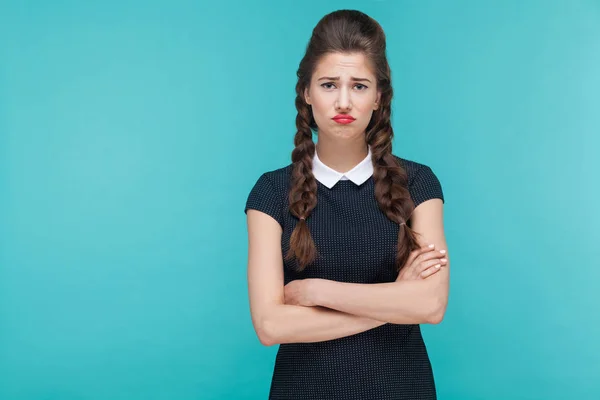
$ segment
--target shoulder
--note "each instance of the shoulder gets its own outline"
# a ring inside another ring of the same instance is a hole
[[[291,176],[292,164],[287,165],[287,166],[264,172],[258,177],[248,195],[245,207],[245,213],[249,209],[254,209],[260,211],[269,215],[279,222],[283,227],[283,210],[286,204],[287,192]]]
[[[424,170],[427,171],[427,169],[432,170],[428,165],[412,160],[400,157],[396,155],[393,155],[406,172],[408,180],[408,185],[411,186],[415,183],[415,178],[421,174]]]
[[[408,188],[416,208],[420,203],[433,198],[438,198],[445,202],[441,182],[433,170],[429,165],[394,155],[394,156],[405,170],[408,178]]]
[[[283,167],[263,172],[258,181],[268,182],[271,186],[271,190],[281,191],[287,189],[289,186],[292,171],[293,167],[293,164],[290,164]]]
[[[422,168],[427,166],[423,164],[409,159],[400,157],[396,155],[393,155],[396,159],[402,168],[406,171],[408,180],[408,185],[411,186],[413,182],[415,177]]]

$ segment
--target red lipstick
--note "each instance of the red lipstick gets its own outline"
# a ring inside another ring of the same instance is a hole
[[[332,118],[335,122],[342,124],[348,124],[354,121],[356,119],[351,116],[347,114],[339,114]]]

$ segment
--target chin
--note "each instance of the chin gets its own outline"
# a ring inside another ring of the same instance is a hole
[[[357,137],[358,137],[363,135],[358,131],[349,127],[338,127],[333,131],[332,136],[334,137],[342,139],[353,139]]]

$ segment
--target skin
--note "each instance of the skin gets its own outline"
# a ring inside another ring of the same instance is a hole
[[[423,252],[404,268],[396,281],[382,284],[357,284],[318,279],[295,280],[284,286],[281,244],[282,229],[277,221],[267,214],[249,208],[247,214],[248,240],[248,268],[247,272],[250,308],[254,328],[261,343],[266,346],[284,343],[317,342],[349,336],[389,323],[411,324],[441,322],[445,311],[448,294],[450,260],[447,253],[438,252],[447,249],[443,226],[443,208],[441,199],[430,199],[416,207],[411,217],[413,230],[421,235],[418,240]],[[325,55],[318,64],[304,98],[311,107],[318,129],[317,151],[321,160],[330,167],[341,172],[349,171],[369,154],[365,138],[365,130],[373,113],[379,105],[380,95],[376,88],[374,75],[362,54],[333,54]],[[338,124],[330,118],[338,114],[350,114],[357,120],[347,125]],[[353,82],[351,76],[368,79],[372,82]],[[433,266],[440,262],[439,258],[447,258],[440,269]],[[325,76],[339,76],[338,80],[318,79]],[[435,249],[425,249],[428,244],[435,244]]]
[[[348,171],[365,158],[368,152],[365,140],[365,131],[373,113],[378,108],[381,94],[376,85],[376,78],[365,56],[360,53],[332,53],[323,57],[318,64],[312,77],[310,85],[305,91],[305,101],[311,106],[314,118],[318,126],[318,141],[316,145],[319,158],[330,167],[341,172]],[[285,304],[309,306],[325,305],[318,304],[319,290],[324,292],[331,289],[325,281],[317,279],[294,280],[285,286]],[[419,278],[424,279],[438,272],[441,265],[446,265],[447,258],[440,259],[446,253],[436,253],[432,263],[428,258],[432,253],[428,246],[423,245],[424,252],[415,257],[416,264],[404,268],[400,273],[397,281]],[[339,124],[330,118],[339,114],[348,114],[357,119],[348,125]],[[333,76],[338,79],[328,79]]]
[[[340,282],[322,279],[310,279],[296,280],[287,284],[284,289],[285,304],[309,307],[319,306],[370,319],[374,327],[378,326],[375,321],[382,321],[399,324],[419,324],[424,323],[437,324],[442,321],[447,307],[449,288],[449,279],[450,261],[443,226],[443,203],[441,199],[434,198],[419,204],[412,213],[413,229],[423,237],[418,241],[422,248],[429,243],[434,245],[436,250],[416,258],[416,265],[412,264],[412,268],[427,270],[426,277],[419,279],[409,279],[416,271],[410,273],[405,277],[402,273],[395,282],[372,284],[363,284]],[[437,258],[445,258],[444,268],[434,268],[440,262]]]
[[[446,265],[445,250],[438,251],[433,244],[422,247],[412,252],[405,266],[400,272],[396,281],[425,279],[437,272],[441,267]],[[307,279],[305,280],[296,280],[291,282],[285,286],[285,300],[286,304],[305,306],[318,306],[318,293],[314,292],[320,288],[314,283],[320,279]],[[307,286],[306,282],[313,283]]]
[[[331,53],[323,57],[318,64],[311,79],[310,85],[305,91],[305,101],[311,106],[313,115],[318,127],[318,140],[316,144],[317,152],[321,161],[333,169],[343,173],[350,170],[367,156],[368,150],[365,140],[365,131],[373,113],[378,108],[381,94],[377,89],[376,78],[367,62],[366,58],[360,53],[347,54]],[[347,114],[357,119],[349,124],[339,124],[330,118],[339,114]],[[369,80],[367,81],[353,81],[352,77]],[[327,77],[335,77],[340,79],[324,79]]]

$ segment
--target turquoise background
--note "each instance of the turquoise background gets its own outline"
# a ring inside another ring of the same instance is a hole
[[[559,1],[251,1],[209,2],[163,1],[4,1],[0,3],[0,399],[78,400],[83,399],[266,399],[277,347],[262,347],[251,326],[246,284],[247,236],[243,208],[250,189],[262,172],[289,164],[295,125],[294,90],[296,69],[315,23],[328,12],[342,8],[358,8],[377,19],[386,31],[394,88],[394,154],[430,165],[444,187],[446,233],[453,264],[450,303],[442,324],[422,326],[441,399],[600,399],[600,340],[598,233],[600,98],[600,1]]]

